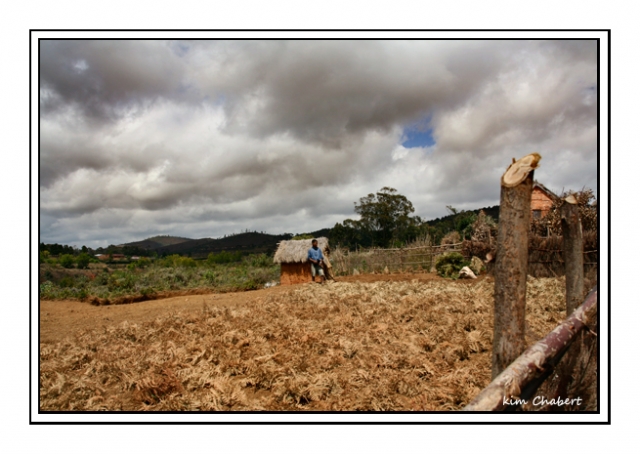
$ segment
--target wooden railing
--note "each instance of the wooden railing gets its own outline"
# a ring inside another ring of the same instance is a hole
[[[530,403],[535,407],[537,402],[530,400],[544,381],[555,371],[566,353],[583,332],[587,332],[592,335],[596,334],[589,328],[594,325],[597,317],[598,291],[595,287],[589,294],[584,302],[568,317],[544,338],[529,348],[492,381],[476,398],[465,407],[463,411],[513,411],[522,409],[523,405]],[[539,404],[547,403],[554,399],[555,406],[572,405],[577,402],[565,402],[569,400],[579,400],[583,397],[554,395],[539,399]],[[574,371],[564,370],[565,375]],[[568,366],[573,361],[565,361]]]

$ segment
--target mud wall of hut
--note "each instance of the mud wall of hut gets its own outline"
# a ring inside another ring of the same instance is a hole
[[[281,270],[280,285],[291,285],[300,283],[311,282],[312,277],[309,263],[281,263]]]
[[[541,218],[546,216],[549,212],[553,204],[552,199],[542,190],[540,188],[534,187],[531,198],[531,207],[532,213],[539,210]]]

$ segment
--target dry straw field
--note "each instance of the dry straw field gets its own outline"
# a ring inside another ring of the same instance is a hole
[[[460,410],[490,381],[491,364],[493,279],[485,277],[473,282],[433,279],[425,281],[333,282],[324,286],[305,284],[229,308],[204,304],[199,312],[174,312],[140,324],[124,323],[100,329],[85,330],[56,343],[43,343],[40,347],[40,405],[42,410],[187,410],[390,411]],[[564,281],[560,278],[530,279],[528,283],[527,339],[530,344],[542,337],[564,318]]]

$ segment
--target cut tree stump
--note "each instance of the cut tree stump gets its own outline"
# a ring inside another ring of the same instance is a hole
[[[496,377],[526,349],[525,331],[526,284],[528,261],[528,241],[530,226],[530,212],[534,170],[541,158],[539,154],[533,153],[513,162],[509,167],[501,179],[500,216],[498,228],[495,270],[494,327],[492,362],[492,378]]]

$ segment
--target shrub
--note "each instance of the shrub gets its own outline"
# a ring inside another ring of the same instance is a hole
[[[80,253],[76,259],[77,267],[81,269],[87,269],[91,260],[91,258],[88,254],[84,253]]]
[[[216,273],[212,271],[208,271],[204,273],[203,278],[206,284],[211,285],[215,284],[216,280]]]
[[[144,287],[140,290],[140,294],[144,296],[150,296],[155,294],[156,293],[155,289],[148,287]]]
[[[263,252],[262,254],[253,254],[248,256],[243,259],[243,261],[246,265],[251,267],[262,268],[274,266],[273,259]]]
[[[108,281],[109,290],[111,291],[121,289],[132,289],[135,283],[135,278],[133,274],[128,271],[120,271],[118,270],[109,276]]]
[[[71,276],[65,276],[58,282],[59,287],[64,288],[70,288],[75,287],[75,279]]]
[[[45,299],[52,299],[55,295],[55,288],[52,282],[50,281],[44,281],[40,286],[40,298]]]
[[[168,256],[163,259],[159,261],[159,265],[165,267],[169,268],[176,267],[181,267],[192,268],[197,266],[196,262],[191,258],[187,257],[183,257],[177,254],[172,255]]]
[[[263,288],[266,283],[279,280],[279,276],[280,272],[278,267],[267,268],[266,267],[249,270],[248,275],[249,280],[256,286],[253,288]]]
[[[455,252],[447,254],[443,254],[436,259],[435,267],[438,274],[442,277],[457,279],[459,276],[459,271],[465,266],[467,266],[471,263],[463,257],[460,253]]]
[[[141,269],[146,268],[152,264],[150,263],[152,263],[150,259],[146,257],[141,257],[141,258],[134,262],[134,263],[136,267]]]
[[[107,285],[109,281],[109,274],[108,269],[104,269],[102,273],[101,273],[95,278],[94,282],[99,285]]]
[[[74,265],[75,261],[73,255],[69,254],[64,254],[60,256],[59,261],[60,265],[64,267],[65,268],[72,268]]]
[[[242,253],[238,251],[239,252],[231,252],[223,251],[216,254],[211,252],[208,256],[207,261],[208,264],[218,264],[227,263],[238,262],[242,260]]]
[[[86,288],[82,288],[78,290],[77,297],[81,300],[86,300],[86,299],[89,295],[89,294]]]
[[[45,251],[40,251],[39,256],[39,262],[42,263],[46,263],[49,261],[49,257],[50,255],[49,251],[43,250]]]

